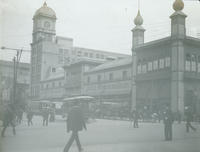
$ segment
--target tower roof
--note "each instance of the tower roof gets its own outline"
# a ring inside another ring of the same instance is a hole
[[[48,7],[46,2],[44,2],[43,6],[36,11],[34,17],[35,19],[35,17],[40,15],[43,16],[54,18],[56,19],[56,14],[54,10],[52,8]]]
[[[184,4],[182,0],[175,0],[175,2],[173,4],[173,9],[176,11],[180,11],[184,8]]]
[[[138,25],[142,25],[143,23],[143,19],[140,13],[140,10],[138,10],[138,13],[134,20],[135,25],[137,26]]]

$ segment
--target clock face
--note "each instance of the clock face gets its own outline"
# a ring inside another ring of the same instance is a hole
[[[47,21],[45,21],[44,26],[46,28],[50,28],[50,23]]]

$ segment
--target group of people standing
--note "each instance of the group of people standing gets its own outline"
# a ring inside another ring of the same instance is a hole
[[[161,122],[159,121],[163,120],[164,126],[164,131],[165,139],[166,141],[170,141],[172,140],[173,128],[172,130],[173,123],[176,119],[179,124],[181,123],[181,115],[180,113],[176,114],[172,113],[171,109],[169,107],[165,107],[165,108],[162,114],[160,111],[159,115],[156,115],[156,119],[160,120],[157,122]],[[192,107],[187,107],[185,110],[186,132],[189,132],[191,128],[194,131],[198,130],[193,126],[192,126],[191,122],[193,121],[193,114],[191,108]],[[141,116],[137,110],[133,110],[131,114],[131,121],[132,123],[134,128],[139,128],[138,121],[141,117]],[[153,117],[152,118],[153,120]],[[155,120],[154,121],[155,123]]]
[[[64,152],[68,152],[73,142],[76,141],[76,142],[79,152],[83,151],[79,138],[79,136],[78,132],[83,130],[83,129],[87,130],[85,120],[84,114],[79,104],[79,102],[74,102],[69,112],[68,111],[67,122],[67,132],[72,132],[70,137],[69,140],[64,148]],[[174,119],[174,115],[169,107],[166,107],[162,115],[163,116],[164,130],[165,139],[166,141],[170,141],[172,140],[173,126]],[[13,134],[16,135],[15,124],[14,125],[15,113],[15,108],[13,104],[9,104],[4,114],[3,125],[3,129],[0,136],[4,137],[6,128],[10,125],[11,126],[13,130]],[[190,127],[193,131],[196,131],[196,128],[192,126],[191,122],[193,121],[193,116],[192,112],[189,108],[185,110],[186,129],[186,133],[190,131]],[[135,128],[139,128],[138,120],[140,119],[140,115],[138,111],[134,110],[131,114],[132,115],[133,127]],[[49,109],[45,108],[47,109],[43,109],[42,113],[43,119],[43,126],[47,126],[48,125],[49,117],[49,113],[50,115]],[[28,126],[33,125],[32,119],[33,117],[33,112],[30,107],[29,109],[28,107],[27,114]]]

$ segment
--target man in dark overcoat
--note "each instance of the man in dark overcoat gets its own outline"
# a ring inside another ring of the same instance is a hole
[[[73,131],[72,132],[71,136],[70,138],[64,149],[64,152],[68,152],[74,140],[75,140],[79,151],[80,152],[83,150],[81,146],[78,134],[79,131],[83,130],[83,127],[86,131],[86,126],[83,113],[78,103],[79,102],[75,102],[72,108],[68,114],[67,121],[67,132]]]
[[[164,128],[165,140],[167,141],[171,141],[172,139],[172,125],[174,120],[173,115],[170,109],[167,107],[164,113],[164,121],[163,119],[164,124]]]
[[[5,135],[6,128],[10,125],[11,125],[13,130],[13,134],[16,135],[15,124],[15,122],[14,124],[16,114],[15,113],[14,104],[9,104],[6,109],[4,113],[3,122],[3,128],[1,134],[2,137],[6,136]]]

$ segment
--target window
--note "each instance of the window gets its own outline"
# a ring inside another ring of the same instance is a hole
[[[141,72],[141,60],[138,60],[137,69],[137,73],[140,74]]]
[[[59,54],[63,54],[63,49],[59,49]]]
[[[46,89],[50,88],[49,87],[48,83],[47,85],[46,83]]]
[[[98,82],[101,82],[101,75],[98,75],[98,79],[97,77]]]
[[[80,51],[78,51],[77,54],[77,56],[81,56],[82,52]]]
[[[198,73],[200,73],[200,56],[198,56],[198,64],[197,62],[198,66]]]
[[[87,83],[90,83],[90,77],[88,75],[87,79]]]
[[[148,62],[148,71],[152,71],[152,68],[153,66],[152,62]]]
[[[102,59],[104,59],[104,55],[102,53],[101,58]]]
[[[99,54],[96,54],[96,58],[99,58]]]
[[[158,68],[158,60],[154,60],[153,63],[153,70],[157,70]]]
[[[56,67],[52,68],[52,72],[56,72],[56,68],[54,68]]]
[[[159,68],[162,69],[164,68],[164,59],[160,59],[159,62]]]
[[[170,57],[166,57],[165,60],[165,67],[170,67],[171,66],[171,62]]]
[[[128,78],[127,71],[123,71],[123,80],[126,80]]]
[[[196,72],[196,56],[195,55],[191,55],[191,70],[194,72]]]
[[[90,53],[89,56],[91,58],[93,58],[93,53]]]
[[[142,73],[146,73],[147,71],[147,66],[148,65],[144,64],[142,66]]]
[[[187,71],[191,71],[191,58],[190,54],[186,54],[185,70]]]
[[[113,79],[113,73],[110,73],[109,76],[109,80],[112,81]]]
[[[88,53],[86,51],[84,54],[85,57],[88,57]]]
[[[142,65],[142,73],[146,73],[147,71],[146,60],[144,58]]]
[[[64,55],[66,55],[70,52],[69,51],[68,49],[64,49]]]
[[[54,89],[55,85],[55,84],[56,83],[52,82],[52,86]]]
[[[43,84],[41,84],[41,89],[43,89]]]
[[[62,82],[59,82],[59,87],[62,86]]]

